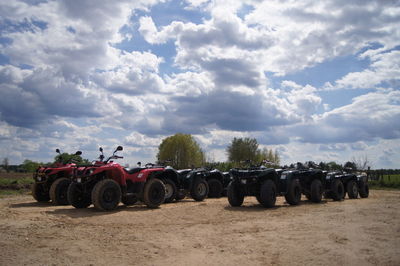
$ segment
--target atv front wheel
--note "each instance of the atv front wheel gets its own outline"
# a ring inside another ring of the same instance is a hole
[[[231,181],[228,186],[227,191],[227,195],[229,204],[234,207],[237,207],[242,205],[244,200],[244,196],[239,187],[235,182]]]
[[[186,197],[186,193],[184,192],[178,191],[175,199],[177,201],[184,199]]]
[[[165,198],[164,203],[169,203],[173,201],[176,197],[177,192],[177,188],[175,182],[169,179],[166,179],[164,183],[165,189]]]
[[[277,197],[276,187],[275,183],[271,180],[266,180],[261,186],[260,190],[259,201],[262,206],[268,208],[274,207],[276,202],[276,195]]]
[[[297,205],[300,203],[301,197],[301,187],[298,179],[295,179],[291,180],[288,186],[288,191],[285,195],[285,198],[288,204],[289,203],[291,205]]]
[[[92,203],[90,195],[85,194],[77,183],[71,183],[68,188],[67,195],[69,204],[76,208],[87,208]]]
[[[158,207],[164,202],[165,198],[165,187],[164,183],[160,180],[156,178],[153,178],[146,182],[145,188],[144,186],[143,199],[144,203],[150,208],[156,208]]]
[[[43,184],[34,183],[31,188],[32,194],[32,195],[36,201],[41,202],[47,202],[51,199],[50,198],[48,191],[45,188]]]
[[[338,201],[343,200],[344,196],[344,187],[342,181],[341,181],[338,179],[336,179],[332,184],[331,188],[331,192],[330,193],[331,197],[334,201]]]
[[[361,198],[368,198],[369,194],[369,188],[368,183],[364,182],[362,182],[359,189],[359,193]]]
[[[69,204],[67,194],[69,185],[71,182],[71,180],[67,178],[60,178],[56,180],[55,180],[51,186],[49,192],[50,198],[53,204],[58,205],[67,205]]]
[[[311,189],[310,198],[314,203],[318,203],[321,202],[322,198],[323,190],[322,186],[322,182],[318,179],[314,179],[311,184]]]
[[[222,183],[218,180],[214,178],[208,180],[209,191],[208,196],[210,198],[220,198],[222,195],[223,187]]]
[[[358,197],[358,187],[355,181],[354,180],[350,180],[347,184],[347,193],[349,198],[352,199],[357,199]]]
[[[209,192],[209,188],[207,182],[203,179],[198,178],[194,183],[192,188],[190,192],[191,197],[196,201],[203,201],[207,196]]]
[[[110,179],[105,179],[98,182],[94,187],[91,195],[94,206],[99,210],[106,211],[115,209],[118,205],[121,199],[121,189],[119,185],[114,180]]]

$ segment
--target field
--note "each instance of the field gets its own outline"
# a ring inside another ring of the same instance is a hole
[[[51,265],[67,265],[71,264],[86,265],[175,265],[400,265],[399,247],[400,243],[400,191],[372,190],[368,199],[345,200],[341,202],[325,201],[320,204],[313,204],[303,199],[301,206],[291,207],[285,203],[283,198],[278,198],[277,207],[273,209],[262,209],[254,198],[246,198],[244,207],[236,208],[230,207],[226,198],[216,199],[208,199],[203,202],[195,202],[189,198],[181,202],[163,205],[158,209],[151,210],[140,204],[129,207],[120,205],[114,212],[97,212],[93,207],[79,210],[68,206],[54,206],[50,204],[35,203],[30,195],[11,196],[0,199],[0,247],[2,251],[0,258],[0,265],[23,265],[28,264]]]
[[[372,186],[373,187],[379,187],[396,188],[400,188],[400,175],[383,175],[383,178],[380,180],[371,180],[370,183]]]
[[[25,194],[29,192],[27,191],[30,191],[31,184],[33,183],[32,173],[0,173],[0,197],[2,197],[15,194]]]

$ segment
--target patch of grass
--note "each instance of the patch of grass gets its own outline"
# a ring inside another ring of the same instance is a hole
[[[32,177],[14,178],[4,178],[0,177],[0,186],[3,185],[19,184],[22,185],[28,184],[32,184],[34,183],[34,179]]]
[[[26,173],[12,172],[6,173],[8,172],[1,172],[0,175],[0,179],[13,179],[28,178],[32,178],[33,174],[34,173]]]
[[[14,190],[16,189],[0,189],[0,198],[9,197],[9,196],[26,195],[30,195],[30,190],[26,189]]]
[[[369,183],[372,188],[385,188],[396,189],[400,189],[400,175],[385,175],[379,180],[370,180]]]
[[[24,193],[30,190],[31,185],[35,182],[34,181],[32,177],[11,177],[5,178],[1,176],[0,177],[0,193],[3,195],[9,195],[17,193],[18,194]]]

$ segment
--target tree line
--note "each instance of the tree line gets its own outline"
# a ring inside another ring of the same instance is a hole
[[[162,140],[158,148],[157,159],[159,164],[166,164],[178,169],[193,168],[197,167],[216,168],[222,171],[227,171],[232,168],[237,167],[242,167],[250,164],[255,165],[259,165],[263,162],[267,162],[268,166],[277,168],[280,167],[281,158],[278,152],[271,149],[260,148],[256,138],[233,138],[225,150],[229,159],[225,162],[215,162],[211,160],[207,160],[205,153],[192,135],[188,134],[177,133]],[[86,164],[90,163],[88,159],[84,159],[79,155],[64,153],[54,156],[54,162],[50,163],[42,163],[29,160],[25,160],[20,166],[10,166],[7,158],[4,158],[2,168],[7,171],[17,171],[32,172],[36,170],[39,165],[50,165],[56,162],[67,163],[73,160],[78,164]],[[349,169],[356,170],[367,170],[369,163],[368,158],[353,159],[342,165],[333,161],[329,162],[320,162],[318,167],[324,170],[345,170]],[[390,173],[397,174],[400,170],[391,170]],[[294,165],[284,166],[287,167],[294,167]],[[382,170],[377,173],[383,174]]]
[[[271,165],[278,166],[280,162],[280,157],[277,151],[268,150],[267,148],[260,149],[257,140],[254,138],[234,138],[228,146],[226,150],[228,157],[228,162],[211,162],[206,160],[205,152],[201,148],[192,135],[179,133],[172,136],[165,138],[161,143],[158,150],[157,159],[160,163],[166,162],[173,167],[177,169],[181,169],[199,167],[203,166],[211,168],[217,168],[223,171],[229,170],[231,168],[239,166],[244,163],[250,161],[254,164],[258,164],[265,160],[269,162]]]
[[[18,165],[11,165],[9,164],[9,160],[8,158],[4,158],[2,162],[2,168],[7,172],[33,172],[40,166],[50,166],[57,162],[62,164],[66,164],[70,162],[73,162],[79,164],[88,164],[91,162],[87,159],[83,159],[80,155],[65,153],[61,153],[54,157],[54,158],[53,162],[50,162],[46,163],[33,161],[28,159],[24,160],[22,164]]]

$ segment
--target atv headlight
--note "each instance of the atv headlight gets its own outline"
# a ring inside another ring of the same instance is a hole
[[[241,182],[242,184],[246,184],[247,182],[247,180],[246,179],[242,179]]]
[[[285,180],[287,176],[285,175],[287,174],[282,174],[280,179],[284,180],[284,178]]]
[[[41,177],[39,175],[37,178],[37,181],[41,181]]]
[[[95,169],[91,168],[86,171],[86,175],[90,175],[93,174],[94,170]]]
[[[82,179],[81,181],[81,178],[78,178],[76,179],[77,183],[81,183]]]
[[[143,173],[139,173],[137,177],[140,178],[144,175]]]
[[[326,179],[328,180],[332,177],[329,175],[325,177],[327,178]]]

